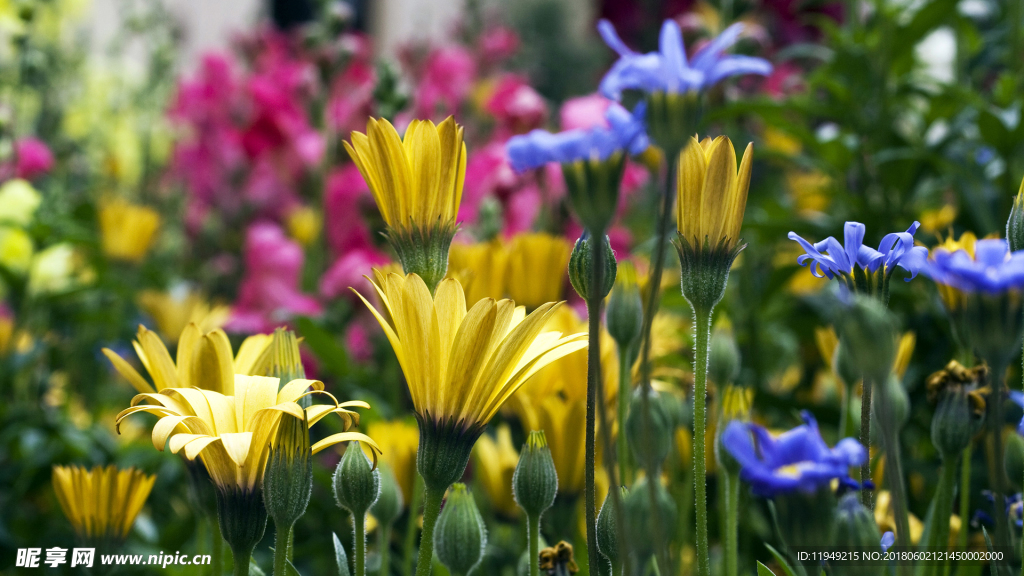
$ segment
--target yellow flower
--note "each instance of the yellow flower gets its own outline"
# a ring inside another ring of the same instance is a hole
[[[506,270],[508,259],[508,251],[499,239],[490,242],[469,244],[457,243],[452,245],[449,254],[449,276],[454,277],[464,284],[467,302],[475,302],[488,297],[497,300],[505,297]]]
[[[893,365],[892,372],[898,380],[902,381],[908,367],[916,345],[916,336],[913,331],[909,331],[902,334],[899,341],[895,358]]]
[[[965,251],[973,260],[977,237],[971,232],[968,231],[961,234],[960,238],[955,240],[951,235],[938,245],[931,250],[932,255],[938,250],[945,250],[952,253],[961,250]],[[967,296],[963,291],[948,285],[936,283],[940,296],[948,312],[962,309],[966,303]]]
[[[832,180],[826,175],[816,171],[801,171],[794,170],[786,172],[786,182],[794,202],[794,206],[800,213],[820,213],[826,211],[830,203],[830,198],[827,193]]]
[[[875,507],[874,514],[875,520],[881,532],[891,531],[896,533],[896,525],[895,518],[891,501],[891,496],[889,492],[885,490],[881,490],[876,495]],[[922,522],[913,514],[908,514],[908,525],[911,543],[915,545],[919,542],[923,534],[924,526]],[[951,526],[953,522],[952,518],[960,519],[955,516],[951,518]]]
[[[509,249],[506,277],[506,288],[508,297],[520,304],[532,309],[546,303],[560,300],[568,274],[567,268],[573,245],[563,237],[542,233],[525,233],[514,236]]]
[[[322,226],[322,218],[320,213],[314,208],[307,206],[298,206],[288,212],[286,219],[287,229],[292,237],[304,246],[309,246],[319,237]]]
[[[22,274],[26,272],[31,264],[34,251],[34,245],[30,236],[20,228],[0,226],[0,265],[11,272]]]
[[[104,254],[111,259],[132,262],[139,262],[145,257],[151,246],[161,223],[160,215],[154,209],[144,206],[136,205],[121,199],[100,201],[99,218],[102,246]]]
[[[22,179],[12,179],[0,186],[0,222],[21,226],[27,226],[32,220],[36,211],[42,202],[41,194],[28,182]]]
[[[677,222],[679,233],[697,251],[707,243],[711,250],[722,248],[726,252],[732,252],[738,244],[746,203],[752,165],[752,143],[747,146],[737,171],[736,155],[732,142],[726,136],[720,136],[712,140],[707,138],[699,142],[694,137],[679,159]]]
[[[152,438],[155,447],[162,452],[168,441],[173,454],[183,450],[185,458],[190,461],[200,458],[215,484],[222,489],[239,489],[245,492],[253,492],[261,486],[268,455],[282,417],[286,414],[300,420],[304,419],[310,428],[327,414],[338,413],[346,431],[358,420],[358,415],[348,408],[370,408],[362,401],[312,405],[304,410],[297,402],[304,396],[323,391],[323,383],[312,380],[293,380],[279,390],[279,379],[270,377],[235,375],[232,395],[225,395],[208,389],[186,388],[168,388],[159,393],[145,393],[134,396],[130,407],[119,413],[116,419],[118,425],[124,418],[139,412],[153,413],[160,418],[153,427]],[[312,455],[337,443],[355,440],[368,444],[379,453],[378,445],[363,433],[341,432],[324,438],[311,447]]]
[[[403,493],[404,501],[408,503],[412,501],[415,478],[416,455],[419,438],[419,430],[415,423],[405,420],[396,420],[392,421],[376,421],[368,425],[367,434],[376,440],[382,451],[381,459],[390,466]],[[364,445],[364,450],[369,454],[368,450]]]
[[[381,214],[389,227],[399,229],[413,227],[426,228],[454,223],[460,205],[466,166],[466,149],[463,139],[463,129],[455,123],[453,116],[435,126],[430,120],[412,120],[402,139],[392,124],[386,119],[369,119],[366,134],[355,132],[351,134],[352,142],[343,144],[371,190]]]
[[[762,134],[762,140],[767,150],[781,154],[785,156],[795,156],[801,152],[802,148],[800,141],[783,131],[772,126],[766,126]]]
[[[180,286],[165,292],[145,290],[138,295],[138,304],[156,323],[158,330],[166,340],[173,341],[178,339],[188,324],[195,323],[203,334],[222,327],[226,322],[230,313],[230,307],[222,305],[212,305],[198,292]]]
[[[156,479],[156,475],[147,475],[133,468],[119,469],[112,465],[105,468],[95,467],[90,470],[77,466],[54,466],[52,481],[60,506],[80,539],[91,541],[101,540],[112,541],[123,541],[127,536],[136,518],[146,501]]]
[[[958,210],[956,206],[952,204],[945,204],[941,208],[928,210],[922,212],[919,218],[921,224],[920,229],[921,231],[935,234],[948,228],[956,218],[958,214]]]
[[[268,349],[273,336],[265,334],[249,336],[240,346],[237,355],[233,357],[230,342],[225,332],[219,328],[204,334],[195,323],[190,323],[182,332],[177,344],[176,359],[172,358],[163,342],[157,334],[140,325],[133,346],[141,362],[154,382],[151,386],[132,365],[108,348],[103,348],[102,352],[112,363],[114,368],[140,393],[144,394],[176,388],[199,388],[222,393],[229,396],[235,393],[234,386],[238,375],[262,374],[269,360]]]
[[[44,294],[54,294],[69,291],[77,285],[87,282],[90,278],[90,271],[84,267],[80,255],[74,247],[67,243],[60,243],[49,247],[37,253],[33,259],[29,269],[28,292],[35,295]]]
[[[468,310],[462,286],[456,279],[445,279],[438,285],[436,295],[432,297],[424,282],[416,275],[382,274],[376,271],[376,281],[372,281],[384,308],[383,315],[360,294],[359,296],[377,319],[393,347],[407,381],[415,410],[421,419],[442,423],[455,423],[464,431],[481,428],[493,417],[504,402],[535,372],[554,361],[586,346],[585,334],[563,336],[557,332],[541,332],[559,304],[547,302],[528,316],[522,307],[509,300],[482,299]]]
[[[527,430],[544,430],[559,479],[559,493],[569,495],[579,494],[584,488],[585,431],[587,380],[587,350],[580,350],[565,356],[542,369],[510,399],[510,406]],[[615,344],[606,331],[601,334],[601,359],[606,411],[609,416],[613,435],[617,432],[617,423],[614,417],[618,390],[618,366]],[[547,327],[561,331],[586,330],[585,323],[570,308],[563,308],[550,319]]]
[[[506,423],[498,427],[496,439],[492,439],[489,435],[485,434],[480,437],[474,449],[476,465],[474,469],[495,510],[508,517],[516,517],[519,509],[514,499],[512,489],[512,478],[519,459],[519,454],[513,444],[510,429]]]

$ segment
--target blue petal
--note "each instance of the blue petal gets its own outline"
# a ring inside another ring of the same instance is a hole
[[[852,221],[847,221],[844,226],[844,241],[845,253],[849,263],[849,268],[852,270],[853,263],[857,262],[859,250],[862,245],[866,230],[865,225],[861,223]],[[830,250],[830,255],[834,255]]]
[[[881,548],[883,553],[887,551],[895,542],[895,536],[893,531],[887,531],[882,537],[880,541]]]
[[[666,82],[665,88],[670,92],[679,92],[684,75],[688,68],[686,61],[686,56],[680,28],[674,20],[664,20],[659,37],[659,50],[662,56],[663,76]]]
[[[618,35],[612,23],[606,19],[600,19],[597,27],[600,35],[606,44],[610,48],[623,57],[636,55],[637,53],[628,48]]]
[[[693,68],[703,71],[708,70],[720,57],[724,51],[737,42],[745,27],[742,23],[735,23],[729,27],[714,39],[703,46],[695,53],[692,65]]]
[[[735,55],[723,58],[705,71],[703,82],[705,86],[711,86],[726,78],[739,75],[754,74],[764,76],[770,75],[774,69],[771,63],[764,59],[750,56]]]

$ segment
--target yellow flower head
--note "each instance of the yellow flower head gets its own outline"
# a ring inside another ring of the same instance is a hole
[[[720,136],[713,140],[706,138],[699,142],[694,137],[679,158],[677,224],[679,232],[685,241],[698,250],[707,242],[713,251],[721,247],[730,252],[737,246],[746,204],[752,165],[752,143],[747,145],[737,171],[735,148],[728,137]]]
[[[0,225],[0,265],[11,272],[22,274],[26,272],[31,265],[34,253],[34,244],[30,235],[20,228]]]
[[[524,233],[513,237],[509,251],[506,278],[506,288],[508,297],[531,310],[545,303],[560,300],[568,274],[567,268],[573,245],[563,237],[542,233]]]
[[[155,322],[160,333],[166,340],[178,340],[185,328],[191,323],[195,323],[203,334],[224,326],[229,316],[230,308],[224,305],[211,305],[200,293],[191,290],[175,288],[166,292],[160,292],[153,290],[145,290],[139,293],[138,304]]]
[[[487,297],[499,300],[505,296],[506,273],[508,258],[508,251],[500,239],[489,242],[469,244],[463,243],[453,243],[449,253],[449,276],[459,279],[465,287],[467,302],[476,302]]]
[[[466,168],[466,149],[463,139],[463,129],[450,117],[436,126],[430,120],[413,120],[405,131],[404,138],[400,137],[394,126],[386,119],[369,119],[366,133],[352,132],[351,143],[343,143],[371,190],[381,214],[389,227],[397,229],[420,228],[454,224],[460,204]]]
[[[976,235],[969,231],[965,231],[955,241],[952,234],[929,252],[933,255],[937,250],[944,250],[951,253],[961,250],[965,251],[973,260],[975,251],[975,246],[977,239]],[[940,296],[948,312],[962,309],[966,303],[967,295],[959,289],[945,284],[936,283]]]
[[[415,479],[416,454],[419,441],[419,431],[416,424],[408,420],[396,420],[392,421],[376,421],[368,425],[367,434],[376,440],[382,451],[382,460],[390,466],[402,491],[405,502],[411,502],[412,498]],[[365,451],[370,455],[367,447],[363,445]]]
[[[513,497],[512,478],[519,460],[519,454],[513,444],[510,429],[506,423],[498,427],[496,439],[486,434],[482,435],[474,448],[475,472],[495,509],[507,517],[516,517],[519,509]]]
[[[250,493],[261,487],[264,469],[282,417],[287,415],[304,421],[309,428],[329,413],[338,413],[345,431],[358,422],[358,415],[349,408],[370,408],[367,403],[360,401],[313,405],[304,410],[297,402],[303,397],[323,390],[322,382],[310,380],[293,380],[278,391],[280,381],[272,377],[235,375],[233,396],[205,389],[189,388],[169,388],[157,393],[142,393],[133,398],[131,406],[117,415],[116,424],[134,413],[147,412],[160,416],[152,431],[153,444],[161,452],[169,441],[172,454],[184,450],[184,457],[190,461],[200,458],[214,483],[222,489],[236,488]],[[363,433],[341,432],[327,437],[311,446],[312,455],[337,443],[354,440],[368,444],[379,452],[377,444]]]
[[[433,298],[424,281],[417,275],[382,274],[376,271],[376,281],[372,281],[384,308],[379,312],[360,294],[359,296],[378,320],[393,348],[407,380],[415,411],[420,419],[447,423],[475,434],[493,417],[504,402],[535,372],[554,361],[586,346],[585,334],[563,336],[557,332],[542,332],[547,321],[558,307],[557,303],[546,303],[527,316],[523,307],[509,300],[496,301],[490,298],[480,300],[468,310],[463,288],[457,280],[449,278],[440,283]]]
[[[99,212],[99,218],[102,246],[104,254],[111,259],[132,262],[139,262],[145,257],[150,248],[161,223],[160,214],[151,208],[133,204],[121,199],[101,201]]]
[[[954,222],[958,214],[957,206],[950,204],[945,204],[941,207],[936,209],[930,209],[922,212],[919,218],[921,223],[920,230],[926,232],[934,234],[946,229]]]
[[[21,226],[27,226],[32,220],[38,208],[42,202],[42,196],[30,183],[22,179],[11,179],[0,186],[0,222]]]
[[[117,542],[125,539],[152,489],[157,476],[145,474],[133,468],[121,470],[112,465],[105,468],[95,467],[91,470],[77,466],[54,466],[52,478],[53,486],[62,510],[80,539],[88,541],[104,540]]]
[[[235,375],[263,374],[268,366],[269,358],[268,350],[273,335],[256,335],[248,337],[240,346],[237,355],[233,356],[230,342],[224,330],[218,329],[203,334],[196,324],[190,323],[182,332],[178,342],[176,360],[172,358],[163,342],[157,334],[140,325],[133,346],[138,357],[153,381],[153,386],[142,377],[134,367],[112,350],[103,347],[102,351],[116,369],[140,393],[151,393],[170,388],[200,388],[230,395],[234,393]]]

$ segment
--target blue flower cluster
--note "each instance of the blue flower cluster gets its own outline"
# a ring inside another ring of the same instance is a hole
[[[953,252],[939,248],[927,262],[924,272],[936,282],[968,292],[980,292],[988,294],[995,294],[1024,287],[1024,251],[1010,252],[1006,241],[1002,239],[985,239],[976,242],[973,259],[964,249]]]
[[[846,483],[851,483],[848,473],[849,467],[862,465],[867,459],[867,451],[857,440],[850,438],[843,439],[831,450],[821,437],[816,421],[809,412],[803,411],[802,416],[804,424],[775,437],[760,425],[735,421],[731,422],[723,433],[722,443],[741,467],[740,476],[751,485],[752,491],[756,494],[767,497],[795,491],[813,492],[822,487],[827,487],[834,478]]]
[[[813,244],[791,231],[787,237],[799,243],[806,253],[798,257],[797,262],[801,265],[809,264],[813,276],[831,278],[852,275],[856,265],[869,274],[881,269],[887,274],[896,265],[911,273],[906,282],[915,277],[927,261],[928,251],[925,247],[914,246],[914,235],[919,226],[919,222],[914,222],[906,232],[887,234],[881,241],[877,250],[871,248],[863,244],[866,228],[862,223],[850,221],[845,223],[843,245],[832,236]]]
[[[734,24],[695,53],[692,61],[688,61],[679,25],[673,20],[666,20],[661,27],[658,51],[645,54],[638,53],[628,48],[617,34],[612,24],[606,20],[600,20],[598,29],[606,44],[620,55],[619,59],[601,81],[600,92],[610,99],[619,100],[624,90],[635,89],[647,92],[662,91],[672,93],[703,90],[728,77],[743,74],[769,75],[774,69],[769,62],[761,58],[736,55],[724,56],[724,51],[736,43],[743,31],[744,26],[740,23]]]

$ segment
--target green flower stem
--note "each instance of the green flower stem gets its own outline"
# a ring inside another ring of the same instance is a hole
[[[698,570],[698,576],[711,576],[708,546],[707,504],[706,487],[706,447],[705,443],[706,415],[706,397],[707,375],[710,349],[709,345],[712,314],[710,310],[704,310],[696,306],[694,310],[695,322],[695,338],[694,351],[695,359],[694,380],[695,384],[694,397],[694,428],[693,432],[696,539]]]
[[[861,407],[859,439],[861,444],[868,451],[868,455],[861,467],[860,472],[860,481],[862,486],[860,496],[862,504],[869,510],[873,510],[873,505],[872,490],[863,486],[863,484],[871,478],[870,437],[871,410],[872,392],[872,384],[870,380],[865,378],[862,383]]]
[[[366,542],[365,533],[365,513],[361,514],[353,514],[354,534],[355,566],[355,576],[365,576],[365,546]]]
[[[212,542],[210,573],[214,576],[221,576],[223,573],[223,547],[224,541],[219,529],[215,515],[206,514],[206,523]]]
[[[597,545],[596,532],[596,521],[597,511],[595,477],[596,445],[595,439],[596,421],[597,390],[601,367],[600,360],[600,303],[602,298],[599,293],[603,274],[603,260],[600,256],[603,248],[604,231],[592,231],[589,239],[591,253],[593,257],[592,273],[590,291],[592,296],[588,300],[588,363],[586,409],[585,468],[585,507],[588,566],[590,573],[597,574],[600,558]],[[603,398],[601,398],[602,408],[603,414]]]
[[[962,548],[966,548],[968,541],[969,526],[963,520],[969,517],[970,511],[970,497],[972,445],[968,444],[961,454],[960,494],[959,515],[962,521],[960,530],[958,536],[957,545]],[[949,576],[952,565],[950,562],[943,565],[942,576]]]
[[[641,373],[640,384],[643,388],[641,403],[644,418],[643,437],[646,442],[650,437],[650,407],[649,392],[651,384],[651,368],[650,364],[651,338],[653,320],[657,310],[660,297],[660,289],[673,202],[680,149],[665,150],[666,166],[665,187],[658,216],[655,246],[648,283],[648,297],[646,302],[642,327],[641,352]],[[655,482],[649,482],[652,506],[657,510],[657,496]],[[651,518],[653,533],[659,533],[660,515],[656,514]],[[658,478],[656,467],[652,462],[647,468],[646,473],[649,478]],[[659,543],[659,555],[664,554]],[[699,576],[708,576],[708,574],[699,574]]]
[[[530,576],[539,576],[539,542],[540,520],[540,515],[527,515],[528,542],[529,564]]]
[[[249,576],[249,565],[253,549],[251,548],[247,550],[232,549],[234,563],[233,566],[233,572],[234,576]]]
[[[392,526],[389,524],[381,524],[379,532],[379,543],[380,565],[379,575],[384,576],[388,576],[390,569],[390,548],[391,532]]]
[[[726,519],[725,526],[724,549],[724,576],[737,576],[738,572],[738,511],[740,492],[740,485],[739,478],[734,474],[722,469],[722,478],[725,485],[725,515]]]
[[[629,350],[619,349],[619,380],[618,403],[618,425],[617,450],[619,474],[619,480],[622,485],[630,485],[630,480],[628,471],[629,465],[628,461],[629,453],[627,438],[625,433],[629,402],[631,391],[631,367],[629,363]]]
[[[273,576],[285,576],[285,570],[288,553],[288,543],[292,534],[293,526],[276,526],[275,539],[274,565],[273,572]]]
[[[990,472],[995,510],[1004,510],[1006,490],[1004,466],[1004,449],[1002,439],[1002,429],[1004,420],[1003,411],[1003,389],[1008,361],[995,358],[988,363],[992,368],[990,375],[993,391],[992,398],[988,405],[987,424],[993,448],[991,468]],[[996,513],[996,545],[1009,547],[1011,542],[1010,534],[1006,514]]]
[[[949,516],[951,512],[957,471],[956,458],[944,462],[935,497],[928,545],[930,549],[946,548],[948,542],[949,534]],[[925,574],[931,574],[938,573],[939,567],[934,565],[926,567]]]
[[[423,525],[416,569],[416,576],[430,576],[433,553],[433,539],[434,531],[443,501],[445,490],[436,490],[426,486],[424,491],[425,499],[423,518]]]
[[[417,530],[418,511],[422,502],[423,496],[423,484],[418,475],[414,477],[413,486],[413,491],[410,504],[408,509],[409,513],[403,548],[403,568],[402,572],[404,576],[412,576],[413,572],[413,550],[415,546],[415,537]]]
[[[883,412],[879,413],[880,433],[883,449],[886,455],[886,478],[891,496],[896,526],[896,545],[907,549],[911,548],[907,504],[904,486],[898,436],[898,429],[894,428],[893,420],[888,412],[887,402],[879,402],[879,409]],[[912,567],[908,564],[901,564],[896,567],[899,575],[909,574]],[[865,377],[865,391],[867,386],[871,379]]]

